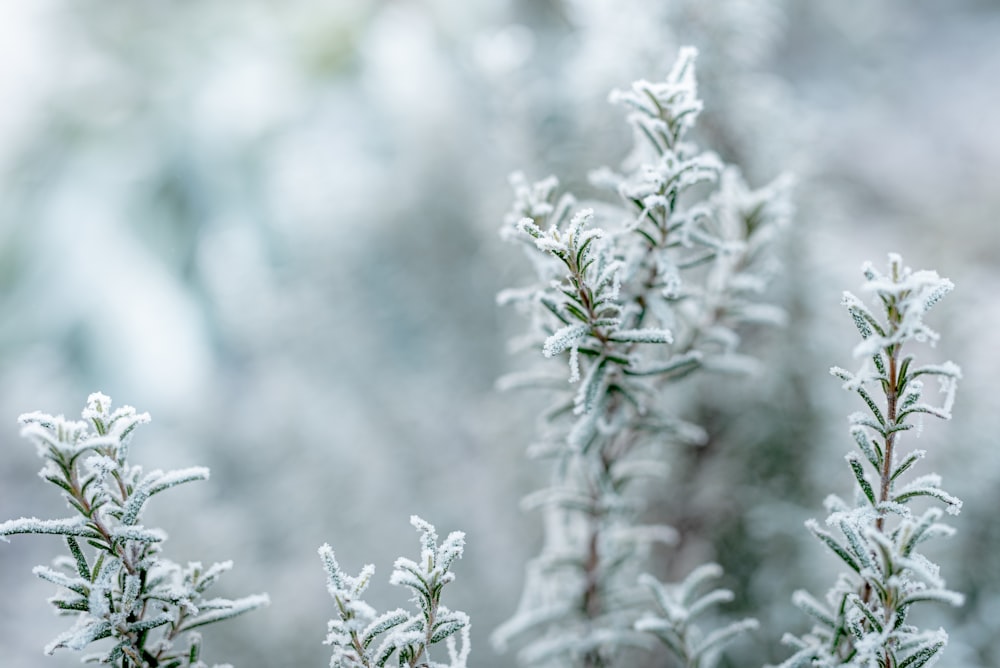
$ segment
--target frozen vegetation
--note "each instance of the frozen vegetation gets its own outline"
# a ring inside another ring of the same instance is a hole
[[[515,200],[502,234],[527,249],[538,283],[502,292],[499,301],[521,307],[532,327],[516,344],[541,354],[541,363],[503,379],[501,386],[539,388],[552,398],[542,411],[542,434],[529,453],[551,471],[550,485],[527,496],[522,506],[541,510],[546,530],[541,554],[529,563],[520,606],[491,636],[498,651],[519,644],[518,663],[528,666],[627,666],[660,645],[686,668],[714,667],[725,647],[748,633],[774,633],[755,619],[719,620],[715,608],[734,599],[733,591],[710,586],[724,573],[714,562],[697,566],[676,585],[646,573],[654,545],[678,543],[677,530],[645,519],[649,489],[667,480],[668,449],[704,447],[709,432],[677,414],[676,394],[668,389],[693,374],[747,374],[768,363],[740,353],[741,331],[750,326],[784,324],[785,313],[761,299],[776,270],[774,246],[792,216],[787,178],[753,191],[734,167],[688,140],[704,107],[697,90],[694,48],[684,48],[663,83],[639,81],[610,99],[626,107],[636,144],[622,171],[595,170],[590,179],[614,199],[580,202],[552,177],[531,184],[519,172],[511,178]],[[929,498],[957,515],[962,501],[942,489],[940,475],[911,473],[926,452],[900,450],[902,439],[925,415],[950,419],[960,370],[954,363],[918,364],[908,348],[940,339],[923,318],[954,286],[933,271],[912,271],[893,253],[885,274],[866,264],[864,289],[878,310],[848,291],[842,299],[863,340],[854,348],[859,370],[830,369],[869,409],[850,416],[850,434],[858,448],[846,458],[856,486],[851,502],[830,494],[826,527],[811,519],[806,527],[848,567],[821,601],[801,589],[791,599],[817,623],[809,633],[782,638],[795,652],[780,667],[916,668],[932,664],[948,642],[945,629],[923,630],[908,621],[912,607],[929,601],[961,606],[963,596],[946,588],[938,566],[916,549],[927,539],[951,535],[938,505],[915,511],[910,502]],[[60,589],[50,603],[75,622],[46,646],[44,651],[100,649],[82,660],[130,668],[203,666],[199,628],[266,606],[269,597],[205,598],[205,591],[234,564],[173,563],[160,553],[167,534],[141,523],[147,501],[172,487],[210,478],[206,467],[145,472],[129,460],[133,431],[150,418],[127,405],[112,411],[110,398],[94,392],[77,422],[38,412],[21,415],[22,436],[34,442],[44,465],[39,476],[59,488],[74,516],[55,520],[23,518],[0,523],[0,537],[21,534],[62,535],[69,553],[33,572]],[[336,612],[327,629],[331,668],[370,668],[388,665],[464,668],[470,659],[470,617],[441,603],[443,588],[456,578],[450,568],[465,550],[465,533],[456,530],[440,543],[434,526],[414,514],[410,521],[420,534],[420,557],[397,559],[389,583],[409,590],[414,609],[379,612],[363,598],[375,571],[367,564],[356,577],[344,573],[328,543],[318,549]],[[939,404],[923,400],[924,380],[938,380],[943,397]],[[493,577],[515,578],[510,568]]]
[[[547,424],[531,455],[552,468],[552,483],[524,501],[544,513],[546,534],[542,553],[529,566],[519,611],[494,634],[494,644],[503,649],[518,636],[531,636],[518,656],[527,665],[617,665],[629,646],[642,646],[646,633],[660,639],[688,665],[696,665],[752,623],[740,623],[699,640],[699,630],[686,622],[720,596],[696,597],[691,594],[712,570],[698,570],[682,595],[672,598],[650,574],[645,583],[662,608],[659,619],[639,618],[645,605],[637,578],[651,545],[676,541],[673,528],[644,521],[643,486],[664,482],[664,447],[698,447],[707,437],[704,429],[677,416],[664,386],[699,371],[741,373],[753,364],[738,351],[740,325],[781,322],[781,311],[758,300],[773,268],[769,247],[791,214],[785,181],[752,191],[737,170],[687,140],[703,107],[696,87],[694,49],[684,49],[664,82],[637,81],[629,91],[612,93],[612,100],[626,106],[636,142],[625,174],[602,169],[591,177],[618,199],[612,204],[579,205],[571,194],[558,192],[554,177],[529,185],[520,174],[514,177],[515,203],[503,232],[514,240],[525,242],[534,260],[539,281],[534,287],[503,292],[500,300],[522,306],[531,318],[532,332],[518,343],[541,349],[542,357],[561,359],[555,370],[548,365],[509,378],[502,384],[546,388],[553,398],[543,415]]]
[[[0,667],[66,668],[87,657],[124,666],[389,666],[823,666],[991,668],[1000,665],[1000,453],[996,388],[1000,231],[993,175],[1000,170],[1000,134],[983,111],[998,107],[1000,11],[990,3],[864,3],[721,0],[366,0],[123,4],[112,10],[83,3],[7,3],[0,19],[0,444],[0,626]]]
[[[199,660],[201,639],[195,629],[236,616],[268,604],[267,595],[253,595],[234,600],[205,597],[205,593],[233,564],[229,561],[205,567],[200,563],[177,564],[161,555],[161,546],[168,536],[161,530],[144,526],[140,521],[149,499],[179,484],[208,479],[210,471],[200,467],[164,472],[156,469],[145,474],[140,466],[131,465],[128,458],[133,429],[151,419],[128,405],[112,410],[110,397],[96,392],[88,397],[80,422],[38,412],[21,415],[22,435],[33,442],[45,463],[38,476],[59,488],[73,516],[63,519],[22,518],[0,523],[0,538],[16,534],[50,534],[64,537],[69,555],[56,558],[50,567],[39,565],[33,574],[61,588],[50,602],[60,614],[74,618],[73,626],[44,647],[47,655],[61,648],[76,651],[93,650],[91,645],[108,638],[107,646],[96,653],[84,654],[83,661],[127,667],[153,667],[206,666]]]
[[[909,430],[919,431],[922,415],[950,419],[960,368],[951,362],[940,365],[918,364],[905,344],[936,341],[939,335],[924,322],[925,313],[955,287],[932,270],[911,271],[898,255],[890,254],[888,271],[884,274],[866,264],[864,288],[882,313],[877,317],[859,297],[845,291],[843,302],[863,338],[853,352],[863,363],[856,373],[834,366],[830,373],[844,381],[844,388],[858,394],[868,410],[850,415],[850,433],[858,448],[846,457],[857,484],[851,502],[831,494],[824,503],[829,513],[825,525],[839,533],[837,537],[813,519],[806,523],[810,531],[842,560],[849,569],[825,595],[825,604],[804,591],[795,592],[794,602],[817,622],[813,630],[800,638],[788,635],[784,640],[798,651],[781,666],[929,666],[949,640],[945,629],[923,630],[908,621],[914,605],[933,602],[962,606],[964,596],[946,588],[938,566],[916,549],[926,540],[953,534],[953,528],[940,522],[942,504],[948,513],[957,515],[963,502],[942,489],[939,474],[914,475],[912,470],[926,454],[923,450],[901,451],[902,438]],[[923,381],[938,379],[943,398],[939,406],[923,400]],[[928,498],[941,504],[917,511],[910,508],[911,500]]]

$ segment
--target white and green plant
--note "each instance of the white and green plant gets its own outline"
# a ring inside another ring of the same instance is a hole
[[[0,523],[0,538],[16,534],[55,534],[65,538],[68,554],[55,558],[51,567],[37,566],[35,575],[61,588],[50,601],[59,614],[75,618],[74,624],[45,647],[46,655],[59,649],[82,650],[108,638],[111,647],[84,657],[84,661],[112,664],[121,668],[170,668],[206,666],[200,659],[201,638],[195,629],[236,616],[268,604],[267,595],[253,595],[238,599],[206,598],[206,592],[233,564],[229,561],[205,567],[200,563],[177,564],[160,554],[166,533],[141,523],[148,500],[174,486],[209,478],[209,471],[203,466],[171,471],[145,471],[128,461],[134,428],[149,421],[149,415],[126,405],[112,410],[110,397],[95,392],[88,397],[80,422],[38,412],[21,415],[22,435],[33,442],[45,464],[38,475],[59,488],[73,515],[63,519],[23,518]]]
[[[555,177],[531,184],[520,173],[512,177],[516,201],[503,230],[506,237],[525,245],[538,275],[535,285],[502,293],[499,301],[518,305],[531,317],[532,329],[520,342],[541,351],[543,359],[559,360],[506,378],[503,386],[544,387],[552,396],[540,442],[531,448],[532,458],[551,462],[552,483],[524,500],[545,513],[545,543],[541,554],[530,564],[520,608],[492,637],[498,649],[518,641],[524,665],[620,666],[625,647],[646,645],[651,637],[664,638],[647,619],[635,625],[648,601],[637,580],[653,543],[672,543],[676,532],[667,526],[643,523],[644,485],[663,478],[665,444],[697,445],[706,438],[702,429],[680,417],[663,387],[699,370],[743,372],[755,361],[739,353],[741,325],[781,322],[782,311],[759,300],[773,269],[772,242],[790,215],[785,179],[759,190],[749,190],[735,167],[724,165],[714,153],[700,150],[688,137],[702,108],[695,84],[695,49],[685,48],[664,82],[637,81],[629,91],[612,93],[612,100],[626,105],[637,142],[622,174],[605,168],[592,174],[593,183],[615,195],[615,200],[580,204],[572,194],[559,194]],[[732,634],[706,634],[713,644],[697,653],[706,656]],[[686,666],[704,665],[689,655]]]
[[[759,626],[757,620],[750,618],[720,626],[707,633],[698,623],[700,617],[713,613],[715,606],[732,601],[735,593],[726,589],[710,589],[705,593],[706,585],[722,575],[722,568],[716,564],[712,563],[695,568],[680,584],[666,585],[650,575],[644,574],[638,580],[652,592],[655,605],[654,610],[646,613],[634,624],[637,630],[652,634],[665,645],[685,668],[696,668],[715,665],[723,648],[742,634],[756,630]]]
[[[412,516],[410,522],[421,534],[421,554],[418,562],[402,557],[396,560],[390,583],[410,589],[416,613],[399,608],[380,614],[361,598],[374,574],[374,567],[369,564],[354,578],[342,571],[330,546],[325,544],[318,550],[327,574],[327,589],[337,605],[338,618],[330,621],[326,644],[333,646],[330,668],[381,668],[392,660],[392,664],[409,668],[421,666],[435,666],[451,668],[465,668],[470,648],[470,620],[464,612],[450,610],[440,603],[443,587],[455,580],[450,565],[464,553],[465,534],[458,531],[450,533],[439,546],[435,527],[417,516]],[[449,662],[445,663],[431,660],[432,646],[444,641]]]
[[[826,527],[811,519],[806,525],[847,567],[822,601],[801,590],[792,598],[816,623],[812,631],[800,637],[787,635],[784,640],[797,650],[780,668],[812,666],[850,666],[878,668],[918,668],[932,663],[949,638],[944,629],[924,630],[910,623],[912,607],[929,601],[961,606],[963,596],[946,588],[939,567],[917,549],[927,540],[952,534],[954,529],[938,521],[942,518],[941,504],[948,513],[958,514],[962,501],[942,489],[940,476],[933,474],[910,475],[925,454],[924,450],[901,451],[902,438],[907,431],[919,434],[921,417],[927,415],[950,420],[957,381],[962,373],[955,363],[917,364],[907,348],[914,343],[936,343],[939,335],[924,322],[925,313],[954,287],[934,271],[911,271],[898,255],[891,254],[886,275],[866,264],[864,290],[873,297],[880,316],[854,295],[845,291],[843,301],[862,337],[853,354],[863,362],[857,372],[835,367],[830,372],[843,381],[845,389],[858,393],[868,410],[850,415],[850,433],[858,449],[846,456],[856,484],[854,497],[850,502],[835,495],[828,496]],[[939,406],[923,400],[924,380],[938,380],[944,397]],[[910,506],[912,502],[925,499],[937,504],[920,510]]]

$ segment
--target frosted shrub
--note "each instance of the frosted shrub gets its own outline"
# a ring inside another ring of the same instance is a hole
[[[465,537],[462,532],[453,532],[439,545],[435,528],[417,516],[411,516],[411,524],[421,533],[421,551],[419,563],[403,557],[396,560],[390,582],[409,589],[417,609],[416,615],[399,608],[380,615],[361,598],[375,572],[373,565],[366,565],[357,577],[348,576],[341,570],[329,545],[324,545],[318,550],[327,574],[327,588],[336,603],[339,618],[329,621],[329,633],[326,643],[333,647],[330,668],[381,668],[395,656],[394,665],[409,667],[430,666],[453,668],[465,668],[470,646],[469,636],[470,620],[464,612],[450,610],[439,603],[443,587],[454,580],[454,574],[449,569],[452,563],[463,555]],[[431,646],[443,641],[447,651],[448,663],[431,661]],[[456,633],[461,643],[456,643]]]
[[[936,504],[921,511],[910,508],[910,502],[923,497],[943,505],[948,513],[957,514],[962,502],[940,488],[940,477],[932,473],[910,477],[911,470],[924,456],[924,450],[900,451],[902,434],[917,427],[923,414],[949,420],[960,369],[955,364],[919,365],[902,349],[911,342],[935,342],[939,336],[922,321],[927,311],[953,288],[952,283],[931,271],[910,271],[898,255],[891,255],[886,276],[866,264],[864,288],[883,312],[879,318],[856,296],[846,292],[843,300],[863,339],[853,352],[863,362],[855,373],[835,366],[831,372],[844,382],[844,388],[860,395],[868,411],[850,415],[850,433],[858,449],[846,457],[857,487],[852,503],[833,495],[827,498],[826,528],[811,520],[807,527],[848,566],[821,602],[802,590],[796,593],[793,601],[817,622],[812,631],[802,637],[786,636],[784,640],[798,650],[780,668],[803,666],[852,666],[878,668],[916,668],[930,664],[947,641],[945,630],[922,630],[907,622],[912,606],[928,601],[960,606],[963,596],[946,589],[938,567],[916,549],[926,540],[951,534],[953,529],[939,522],[943,512]],[[938,379],[943,396],[940,406],[923,401],[924,379]]]
[[[641,523],[643,479],[661,479],[665,469],[661,449],[665,443],[698,444],[706,438],[702,429],[679,418],[662,387],[700,369],[742,372],[753,362],[738,352],[740,324],[780,321],[780,310],[757,302],[771,271],[769,244],[790,213],[783,181],[757,191],[748,189],[737,170],[687,140],[702,107],[695,85],[694,49],[684,49],[664,83],[636,82],[630,91],[612,93],[612,100],[627,106],[637,143],[624,174],[603,168],[591,176],[596,186],[612,191],[617,201],[580,205],[570,193],[559,194],[555,177],[531,184],[522,175],[514,175],[515,204],[505,223],[504,236],[525,245],[538,274],[535,286],[502,293],[500,302],[516,304],[531,316],[533,327],[522,343],[540,350],[544,359],[559,360],[507,378],[502,385],[544,387],[552,396],[540,442],[531,449],[532,457],[552,462],[552,483],[525,500],[525,506],[544,509],[546,534],[542,553],[530,564],[519,612],[494,633],[494,642],[501,650],[514,640],[523,645],[519,658],[525,664],[602,666],[622,663],[622,649],[660,639],[693,667],[751,622],[738,624],[725,633],[701,635],[682,606],[715,604],[725,596],[694,600],[686,595],[671,599],[653,578],[644,578],[663,614],[656,616],[646,590],[637,582],[646,549],[655,542],[672,543],[676,534],[671,528]],[[710,571],[700,571],[686,591],[692,592]]]
[[[149,415],[126,405],[111,411],[111,399],[97,392],[89,396],[80,422],[36,412],[20,416],[22,435],[34,442],[45,464],[38,475],[59,488],[74,516],[50,521],[27,517],[0,523],[0,538],[15,534],[51,534],[63,536],[70,554],[56,558],[51,567],[37,566],[34,574],[60,587],[60,592],[50,600],[60,614],[75,617],[75,624],[44,648],[48,655],[59,649],[84,650],[97,641],[110,639],[110,648],[84,657],[85,661],[108,663],[124,668],[167,668],[206,666],[199,660],[200,636],[194,629],[256,609],[269,601],[265,594],[233,600],[205,597],[205,593],[233,563],[227,561],[205,568],[199,563],[177,564],[160,555],[165,532],[141,524],[143,510],[151,497],[180,484],[209,478],[209,470],[200,467],[164,472],[157,469],[148,473],[128,463],[129,445],[135,427],[149,421]]]

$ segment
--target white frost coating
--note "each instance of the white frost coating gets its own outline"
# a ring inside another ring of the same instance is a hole
[[[210,470],[205,467],[191,467],[187,468],[169,471],[165,473],[155,471],[149,474],[151,478],[155,475],[155,477],[150,485],[150,496],[171,487],[188,482],[197,481],[207,481],[210,477]]]
[[[45,520],[34,518],[22,518],[6,521],[0,525],[0,539],[8,542],[5,536],[17,534],[44,534],[97,537],[96,532],[87,526],[85,518],[78,517],[56,520]]]
[[[584,337],[589,330],[589,326],[581,323],[580,324],[568,325],[560,329],[550,336],[545,342],[543,346],[543,354],[547,357],[552,357],[564,351]]]
[[[99,391],[90,394],[87,399],[86,405],[81,414],[85,420],[102,419],[108,416],[111,404],[111,398]]]
[[[112,538],[123,540],[130,540],[149,543],[162,542],[167,539],[167,535],[162,529],[146,529],[141,526],[136,525],[132,526],[119,526],[114,528],[111,533]]]
[[[891,345],[910,340],[935,344],[940,336],[922,321],[929,309],[955,287],[951,281],[938,275],[935,271],[923,270],[915,272],[904,266],[899,255],[889,254],[890,273],[882,276],[870,263],[865,265],[865,274],[871,277],[863,289],[880,297],[894,299],[900,319],[895,329],[884,336],[874,334],[856,346],[854,353],[856,357],[870,356]]]
[[[79,577],[70,577],[56,570],[45,566],[40,565],[32,568],[32,573],[38,577],[59,586],[69,588],[80,585],[81,581]]]
[[[613,341],[641,343],[664,344],[673,343],[673,337],[670,331],[664,329],[648,328],[641,329],[621,329],[610,334],[608,338]]]
[[[102,478],[110,473],[118,467],[117,462],[109,457],[102,455],[96,455],[87,458],[84,463],[88,470]]]
[[[666,109],[670,117],[676,119],[681,129],[681,133],[693,127],[703,107],[701,100],[697,96],[697,88],[694,63],[698,52],[694,47],[683,47],[680,51],[674,65],[665,82],[657,83],[641,80],[634,82],[630,91],[613,90],[609,96],[609,101],[616,104],[622,104],[636,109],[642,114],[634,114],[629,117],[630,122],[637,123],[644,120],[652,126],[659,115],[659,110],[651,104],[650,97],[655,99],[660,108]]]
[[[514,204],[507,220],[508,225],[515,226],[523,219],[535,220],[545,218],[553,212],[552,196],[558,185],[558,180],[553,176],[534,183],[529,184],[523,172],[516,171],[509,176],[508,180],[514,192]]]
[[[581,377],[580,372],[579,347],[574,345],[570,350],[570,357],[569,361],[570,373],[568,380],[569,383],[578,383]]]

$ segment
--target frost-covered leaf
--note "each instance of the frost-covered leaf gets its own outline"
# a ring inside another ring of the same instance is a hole
[[[547,357],[552,357],[564,351],[583,338],[589,331],[589,325],[585,324],[573,324],[562,328],[549,337],[545,342],[543,346],[543,354]]]
[[[222,599],[213,599],[204,603],[202,609],[208,608],[208,611],[187,620],[180,627],[180,631],[186,631],[206,625],[231,618],[268,605],[271,601],[266,594],[253,595],[234,600]]]
[[[621,342],[642,343],[673,343],[673,338],[670,332],[666,330],[660,329],[647,328],[643,329],[618,330],[610,334],[608,338],[613,341]]]
[[[101,539],[100,535],[89,523],[85,517],[76,517],[58,520],[43,520],[36,518],[22,518],[14,520],[9,520],[0,524],[0,537],[18,534],[46,534]]]
[[[412,617],[403,610],[398,608],[381,615],[372,620],[360,635],[361,637],[363,646],[367,648],[377,636],[393,628],[409,621]]]

